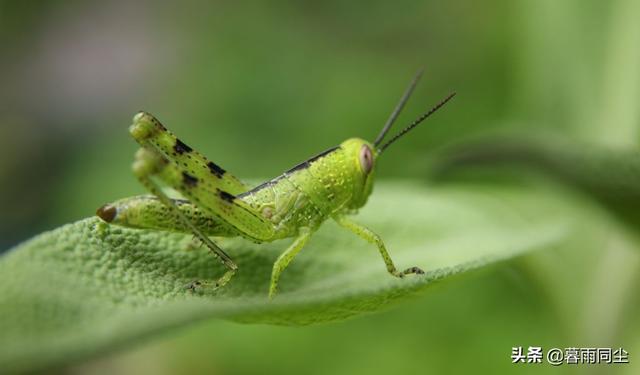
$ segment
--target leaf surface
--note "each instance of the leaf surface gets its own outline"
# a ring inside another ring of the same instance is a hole
[[[68,362],[114,348],[142,337],[200,319],[216,317],[251,323],[301,325],[338,320],[388,307],[392,303],[424,291],[435,282],[534,250],[552,247],[572,233],[571,208],[563,200],[528,189],[501,187],[430,187],[411,182],[380,183],[366,207],[354,218],[382,236],[398,268],[418,266],[426,271],[425,275],[397,279],[388,275],[376,248],[331,222],[326,222],[281,277],[279,294],[272,302],[267,299],[271,265],[291,240],[283,240],[268,244],[253,244],[241,239],[215,239],[237,261],[240,271],[222,291],[205,290],[194,295],[183,287],[194,279],[212,279],[222,274],[223,268],[206,250],[194,248],[190,235],[124,228],[105,224],[94,216],[42,234],[14,248],[0,259],[0,368],[19,371],[37,369]]]

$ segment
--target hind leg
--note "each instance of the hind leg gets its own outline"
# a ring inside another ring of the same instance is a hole
[[[230,279],[234,276],[238,268],[231,258],[225,252],[198,229],[181,211],[176,205],[174,201],[167,196],[160,188],[158,184],[154,181],[153,177],[165,174],[175,167],[157,153],[141,147],[136,154],[133,166],[133,172],[142,184],[164,204],[168,207],[177,220],[198,238],[227,269],[224,275],[215,282],[214,287],[221,287],[228,283]],[[198,281],[195,281],[187,287],[194,289],[202,284]]]

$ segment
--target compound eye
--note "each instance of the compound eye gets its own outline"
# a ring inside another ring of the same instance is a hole
[[[359,160],[360,158],[360,164],[362,169],[365,174],[369,174],[373,167],[374,160],[373,159],[373,155],[371,150],[367,145],[363,145],[360,151]]]

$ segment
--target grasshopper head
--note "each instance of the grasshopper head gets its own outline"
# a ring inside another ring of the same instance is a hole
[[[354,193],[350,208],[360,208],[365,204],[372,191],[374,175],[375,163],[376,159],[379,154],[373,144],[364,140],[357,138],[352,138],[343,142],[340,146],[345,152],[347,156],[347,162],[350,163],[354,171],[355,178],[353,187]]]
[[[346,151],[347,157],[354,167],[356,179],[353,187],[354,194],[349,208],[357,209],[363,206],[367,200],[372,191],[373,183],[374,169],[377,158],[393,143],[410,131],[435,112],[456,95],[455,92],[450,94],[430,110],[420,116],[410,124],[386,142],[382,143],[386,135],[397,118],[408,99],[421,76],[422,71],[419,71],[410,84],[381,131],[380,132],[373,143],[357,138],[352,138],[347,140],[341,144],[341,148]]]

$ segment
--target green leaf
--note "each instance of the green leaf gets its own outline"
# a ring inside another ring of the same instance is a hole
[[[66,363],[113,348],[167,328],[183,325],[195,320],[216,317],[246,322],[298,325],[338,320],[382,309],[394,302],[424,290],[437,281],[536,249],[546,248],[556,244],[572,232],[571,209],[564,200],[531,189],[500,187],[428,187],[410,183],[384,183],[378,185],[369,203],[355,219],[383,236],[397,267],[421,266],[426,275],[396,279],[387,274],[376,248],[332,223],[323,226],[282,276],[280,293],[271,303],[267,298],[271,266],[290,241],[258,245],[239,239],[218,239],[219,244],[239,263],[240,271],[227,287],[218,292],[189,293],[183,286],[194,279],[214,278],[222,273],[221,266],[203,249],[192,249],[190,235],[131,229],[108,225],[95,218],[88,218],[40,235],[13,249],[0,262],[0,369],[16,371],[33,370]]]

